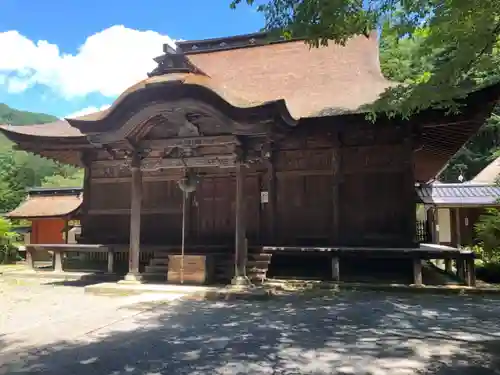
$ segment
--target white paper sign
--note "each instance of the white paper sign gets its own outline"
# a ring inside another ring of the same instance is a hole
[[[261,191],[261,203],[268,203],[269,197],[268,191]]]

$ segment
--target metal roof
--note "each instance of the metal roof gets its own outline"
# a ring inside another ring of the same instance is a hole
[[[422,185],[416,186],[416,192],[421,203],[445,206],[493,206],[500,205],[500,187],[492,184],[460,183],[436,183],[438,184]]]

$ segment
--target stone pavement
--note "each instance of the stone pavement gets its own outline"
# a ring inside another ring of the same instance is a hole
[[[381,374],[446,374],[482,375],[500,373],[500,298],[416,295],[399,296],[372,292],[345,292],[333,297],[300,298],[288,297],[266,301],[219,302],[183,300],[173,297],[168,302],[155,295],[131,297],[101,297],[83,294],[83,288],[33,284],[11,285],[0,283],[0,374],[24,374],[43,373],[55,375],[188,374]]]

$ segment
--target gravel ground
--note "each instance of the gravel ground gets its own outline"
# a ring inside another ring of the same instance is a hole
[[[0,282],[0,374],[16,373],[31,374],[40,372],[54,375],[189,374],[408,374],[475,374],[500,374],[500,300],[475,297],[412,295],[399,296],[380,293],[343,293],[335,297],[303,299],[293,297],[257,302],[160,301],[158,296],[124,297],[100,297],[84,295],[82,288],[32,284],[13,285]]]

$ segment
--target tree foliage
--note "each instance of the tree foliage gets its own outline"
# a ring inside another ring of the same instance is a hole
[[[7,263],[16,260],[19,235],[13,231],[12,223],[8,220],[0,216],[0,263]]]
[[[384,111],[390,115],[398,113],[407,116],[414,112],[430,107],[445,107],[454,110],[458,109],[453,99],[459,98],[479,86],[498,81],[500,73],[498,53],[500,34],[500,0],[495,0],[348,0],[268,0],[259,3],[258,10],[266,15],[266,29],[281,32],[286,38],[303,37],[314,47],[334,42],[344,44],[349,37],[358,34],[366,34],[371,30],[379,29],[385,23],[401,43],[414,39],[420,39],[415,52],[417,58],[433,60],[429,70],[425,70],[404,85],[397,86],[388,90],[371,109],[375,112]],[[253,6],[256,0],[234,0],[230,3],[233,8],[243,2]]]
[[[415,32],[412,38],[401,38],[386,23],[382,29],[380,44],[380,59],[382,72],[389,79],[400,82],[409,83],[414,82],[432,70],[435,62],[433,54],[423,55],[419,54],[419,48],[427,36],[427,32],[422,29]],[[500,155],[500,107],[498,107],[477,133],[459,151],[450,161],[446,169],[442,173],[439,179],[445,182],[458,182],[460,174],[466,180],[470,180],[493,160]],[[490,79],[487,73],[476,71],[475,76],[489,83]]]

